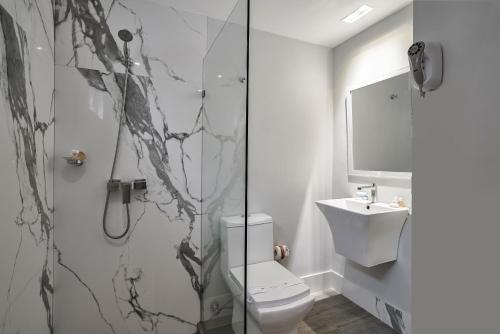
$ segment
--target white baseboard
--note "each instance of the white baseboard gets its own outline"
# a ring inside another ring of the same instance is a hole
[[[339,274],[332,270],[328,270],[330,271],[326,271],[303,276],[300,278],[311,288],[311,294],[314,295],[316,300],[320,300],[325,298],[331,296],[341,293],[342,289],[343,280],[343,276]]]

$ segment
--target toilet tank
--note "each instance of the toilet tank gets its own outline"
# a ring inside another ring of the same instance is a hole
[[[245,247],[244,235],[245,231],[245,219],[241,216],[233,216],[231,217],[222,217],[220,222],[221,234],[221,268],[222,272],[227,274],[230,269],[236,267],[244,265]],[[273,239],[273,226],[272,217],[266,214],[260,213],[248,215],[248,264],[251,264],[274,260]]]

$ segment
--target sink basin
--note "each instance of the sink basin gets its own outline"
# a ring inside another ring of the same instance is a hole
[[[383,203],[372,203],[365,200],[350,198],[322,200],[316,203],[328,221],[332,231],[336,252],[366,267],[371,267],[380,264],[397,260],[398,245],[401,232],[409,213],[408,208],[395,208]]]

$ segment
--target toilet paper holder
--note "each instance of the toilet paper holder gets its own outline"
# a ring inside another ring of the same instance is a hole
[[[274,248],[274,257],[276,261],[281,261],[290,256],[290,250],[288,246],[286,245],[276,245]]]

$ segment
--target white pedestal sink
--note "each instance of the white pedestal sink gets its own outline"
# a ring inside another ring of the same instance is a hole
[[[396,260],[400,235],[404,224],[410,212],[407,208],[395,208],[383,203],[371,203],[365,200],[350,198],[343,199],[323,200],[315,202],[327,219],[332,231],[336,252],[366,267],[371,267],[379,264]]]

